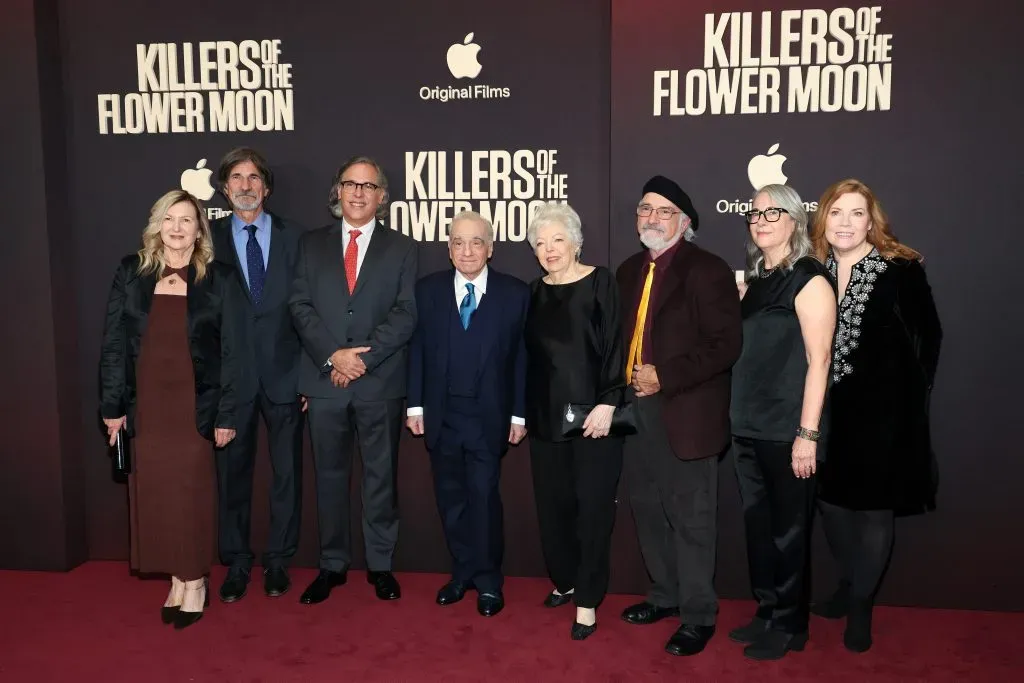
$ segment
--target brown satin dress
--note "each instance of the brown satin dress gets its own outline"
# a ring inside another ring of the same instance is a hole
[[[208,573],[216,555],[216,487],[213,445],[196,431],[195,382],[187,331],[187,296],[155,294],[143,337],[136,372],[137,397],[135,435],[133,446],[134,467],[129,479],[131,541],[131,568],[141,573],[169,574],[186,581],[200,578]],[[177,270],[165,269],[163,276],[173,275],[187,281],[187,268]]]

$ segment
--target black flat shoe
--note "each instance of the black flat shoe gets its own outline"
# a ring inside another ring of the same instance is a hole
[[[574,593],[568,593],[560,594],[553,591],[544,599],[543,606],[550,608],[554,608],[562,606],[571,602],[573,598]]]
[[[477,606],[478,613],[482,616],[487,617],[491,617],[496,615],[502,611],[505,605],[503,595],[500,593],[485,592],[478,595]]]
[[[436,604],[444,606],[456,603],[462,600],[467,590],[467,585],[461,581],[451,580],[442,587],[438,592],[436,598]]]
[[[222,602],[227,603],[236,602],[245,596],[250,578],[250,574],[247,569],[237,568],[231,568],[228,573],[219,590],[219,597]]]
[[[653,624],[663,619],[674,616],[679,616],[679,609],[676,607],[670,608],[657,606],[645,601],[626,608],[622,614],[622,619],[627,622],[632,624],[641,625]]]
[[[771,629],[753,643],[744,648],[744,656],[756,660],[777,660],[783,658],[788,651],[802,651],[806,645],[808,638],[808,632],[793,634]]]
[[[279,597],[287,593],[291,586],[291,582],[288,573],[284,567],[272,567],[264,570],[264,588],[265,594],[269,597]]]
[[[174,623],[175,618],[180,610],[180,605],[169,607],[165,606],[161,608],[161,620],[163,624],[168,625]]]
[[[571,640],[580,641],[584,640],[594,633],[597,628],[597,624],[589,625],[585,625],[574,621],[574,622],[571,628]]]
[[[320,570],[319,574],[303,593],[300,598],[300,602],[304,604],[316,604],[322,602],[328,598],[333,588],[343,585],[347,579],[347,573],[343,571]]]
[[[755,616],[750,623],[732,630],[728,635],[732,641],[744,644],[750,644],[754,642],[769,630],[770,623],[768,620]]]
[[[676,631],[666,644],[665,649],[668,653],[677,656],[691,656],[699,653],[704,650],[708,642],[715,633],[715,626],[683,624]]]
[[[393,574],[389,571],[367,571],[367,582],[374,585],[377,598],[381,600],[393,600],[401,598],[400,586]]]

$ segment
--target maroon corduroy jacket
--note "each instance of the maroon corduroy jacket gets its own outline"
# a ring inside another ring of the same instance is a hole
[[[688,242],[681,242],[656,293],[656,299],[650,302],[647,317],[652,348],[644,352],[645,362],[655,365],[664,403],[663,418],[673,452],[681,460],[694,460],[719,455],[728,448],[731,438],[729,414],[731,376],[730,369],[739,357],[742,341],[740,302],[733,272],[722,259]],[[637,309],[643,284],[643,271],[648,261],[646,252],[639,252],[626,260],[618,269],[616,275],[621,294],[624,343],[628,350],[635,326]]]

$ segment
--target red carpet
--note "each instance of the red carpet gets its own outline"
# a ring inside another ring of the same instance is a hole
[[[1024,681],[1024,614],[883,608],[876,610],[875,647],[863,656],[849,653],[841,646],[842,623],[814,619],[808,649],[774,664],[745,661],[740,646],[728,640],[726,632],[751,616],[752,602],[724,601],[717,634],[702,655],[676,659],[661,650],[675,626],[667,622],[645,627],[627,625],[617,617],[634,596],[611,595],[599,611],[599,630],[581,644],[568,639],[573,607],[550,610],[539,605],[550,585],[542,579],[508,579],[505,612],[489,620],[475,613],[475,593],[457,605],[441,609],[432,602],[445,577],[425,574],[399,574],[404,598],[394,603],[377,602],[363,572],[352,572],[349,581],[320,606],[301,606],[297,598],[314,574],[313,570],[293,570],[293,591],[278,600],[264,597],[260,580],[252,583],[245,600],[230,606],[215,600],[202,621],[181,633],[160,624],[158,610],[168,590],[162,581],[142,581],[128,576],[126,563],[92,562],[69,573],[0,572],[3,608],[0,612],[0,680],[22,682],[63,681],[201,681],[289,682],[294,681],[626,681],[899,681]],[[213,574],[214,591],[224,575],[220,568]]]

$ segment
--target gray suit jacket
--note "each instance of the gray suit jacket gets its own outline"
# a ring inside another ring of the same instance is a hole
[[[325,398],[353,396],[365,401],[405,398],[406,393],[407,347],[416,326],[415,284],[418,270],[417,241],[394,231],[378,220],[365,255],[354,291],[350,296],[344,266],[343,234],[340,221],[304,234],[300,241],[299,254],[289,307],[304,349],[299,376],[299,392],[305,396]],[[332,386],[326,362],[337,349],[369,345],[371,350],[361,356],[368,370],[364,376],[342,389]]]

